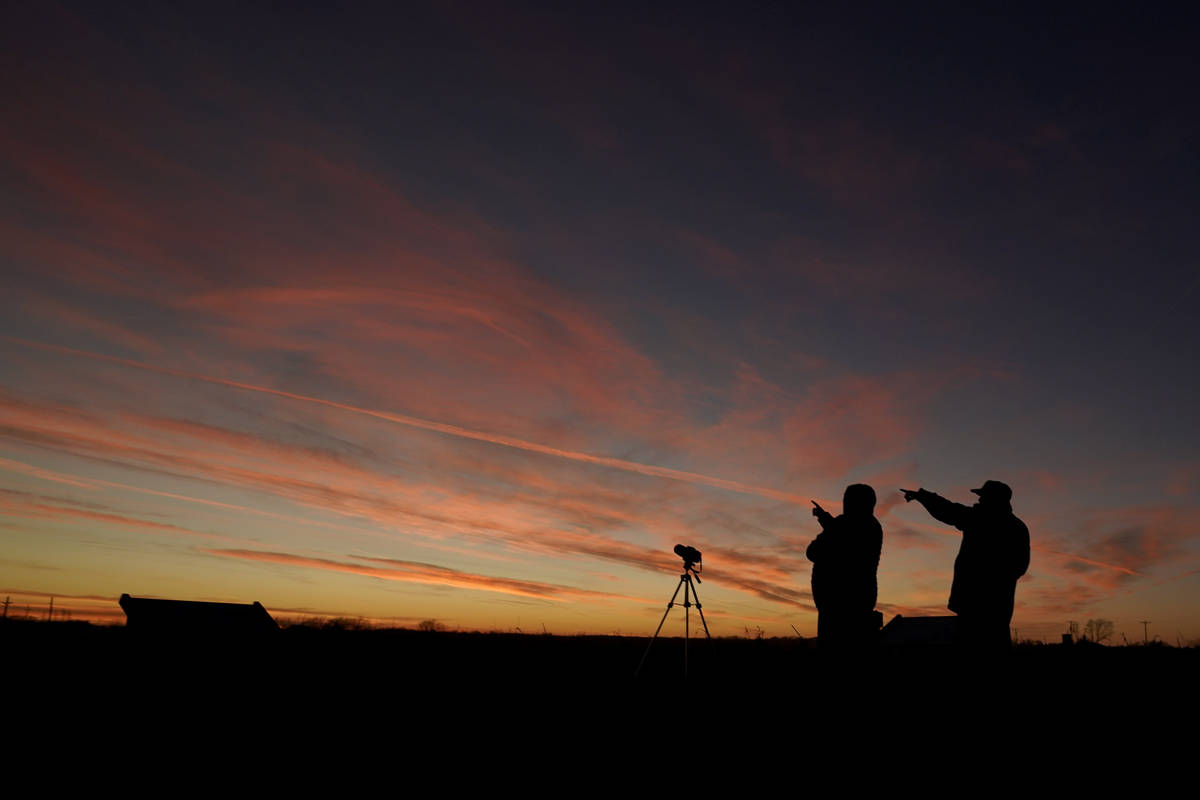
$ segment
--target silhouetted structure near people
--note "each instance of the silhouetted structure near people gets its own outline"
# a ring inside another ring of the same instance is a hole
[[[126,626],[130,631],[178,636],[217,635],[257,635],[278,631],[279,626],[260,603],[242,604],[131,597],[123,593],[118,603],[127,616]]]
[[[960,550],[955,560],[954,575],[948,606],[958,617],[960,639],[964,644],[1000,649],[1011,647],[1009,627],[1014,607],[1016,583],[1028,568],[1030,557],[1030,537],[1026,525],[1014,515],[1011,505],[1012,490],[1000,481],[987,480],[981,488],[970,490],[979,496],[979,501],[971,507],[952,502],[928,490],[902,490],[906,501],[918,500],[935,519],[958,528],[963,534]]]
[[[812,563],[812,593],[818,612],[818,639],[821,648],[843,648],[871,643],[880,627],[881,617],[874,609],[877,598],[876,574],[882,548],[882,527],[873,514],[877,496],[871,486],[855,483],[846,488],[843,500],[843,514],[835,518],[815,503],[813,512],[824,529],[807,548],[806,555]]]

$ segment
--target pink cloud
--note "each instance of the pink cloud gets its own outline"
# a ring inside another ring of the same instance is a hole
[[[92,510],[84,508],[75,508],[31,500],[28,496],[6,490],[0,490],[0,515],[35,520],[40,519],[64,522],[91,522],[126,528],[140,529],[154,532],[216,538],[227,538],[195,531],[180,526],[152,521],[124,515]]]
[[[593,557],[652,571],[673,570],[667,555],[672,540],[697,541],[706,546],[704,537],[666,512],[651,511],[640,498],[554,478],[541,471],[470,462],[473,470],[506,478],[508,485],[496,499],[450,486],[396,480],[397,476],[356,465],[344,456],[316,448],[285,445],[261,437],[191,422],[124,413],[114,418],[121,426],[56,407],[31,407],[10,404],[5,411],[12,435],[77,454],[139,465],[157,465],[175,474],[273,494],[313,508],[367,521],[388,529],[401,524],[409,534],[435,537],[467,533],[531,553],[546,553],[568,558]],[[794,591],[789,585],[793,571],[807,571],[807,564],[792,553],[714,546],[710,551],[730,574],[736,569],[745,580],[729,583],[766,598],[795,601]],[[658,548],[631,544],[592,533],[616,524],[656,532],[662,543]],[[205,503],[236,511],[243,506],[202,501],[179,494],[147,490],[156,495]],[[439,459],[459,460],[452,452],[440,452]],[[104,485],[129,488],[127,484],[103,481]],[[431,503],[431,492],[442,498]]]
[[[207,550],[214,555],[270,563],[343,572],[368,577],[433,585],[482,590],[559,601],[574,599],[603,600],[637,600],[623,595],[586,590],[565,586],[469,573],[441,566],[388,559],[363,559],[387,564],[387,567],[376,567],[327,559],[272,552],[241,550]]]

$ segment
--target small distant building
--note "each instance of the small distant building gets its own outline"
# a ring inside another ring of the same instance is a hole
[[[957,616],[904,617],[898,614],[880,631],[880,644],[902,646],[951,645],[955,643]]]
[[[119,604],[126,616],[126,628],[139,633],[229,635],[258,635],[278,630],[279,626],[263,606],[257,601],[250,604],[223,603],[131,597],[128,593],[120,597]]]

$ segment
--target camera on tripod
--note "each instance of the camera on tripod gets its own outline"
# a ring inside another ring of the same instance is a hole
[[[685,627],[683,641],[684,663],[684,677],[687,678],[688,664],[688,645],[690,637],[690,609],[694,604],[704,628],[706,640],[712,640],[704,616],[701,603],[694,584],[701,582],[698,572],[702,569],[702,554],[698,549],[678,543],[674,548],[674,552],[684,561],[684,571],[653,636],[650,641],[634,674],[639,675],[654,642],[656,641],[669,612],[675,605],[680,589],[684,592],[683,604],[685,612]]]
[[[702,571],[702,554],[698,549],[678,543],[674,548],[674,552],[683,559],[685,572],[690,571],[694,573],[698,571]],[[696,568],[699,564],[699,569]]]

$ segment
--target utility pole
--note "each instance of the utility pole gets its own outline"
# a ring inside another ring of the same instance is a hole
[[[55,598],[51,597],[49,605],[49,609],[48,614],[47,621],[53,621],[53,613],[54,599]]]
[[[1148,644],[1148,626],[1150,623],[1150,621],[1142,620],[1141,623],[1144,627],[1144,644]]]
[[[3,613],[3,618],[7,618],[8,609],[10,604],[11,598],[7,595],[4,602]]]

